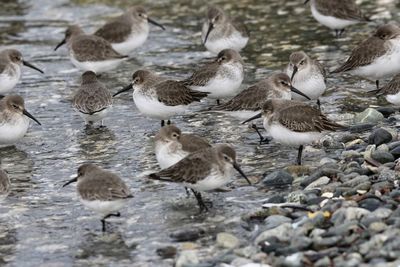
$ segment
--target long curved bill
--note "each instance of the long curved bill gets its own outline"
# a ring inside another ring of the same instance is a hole
[[[161,24],[160,24],[152,19],[151,18],[147,18],[148,22],[154,25],[159,27],[163,30],[165,30],[165,27]]]
[[[113,95],[113,97],[114,97],[120,94],[133,88],[132,82],[131,84],[130,84],[126,86],[122,89],[118,91],[118,92]]]
[[[242,124],[244,124],[251,121],[262,117],[262,113],[260,113],[248,119],[241,123]]]
[[[24,115],[30,118],[35,121],[38,125],[41,125],[41,123],[32,115],[26,110],[24,108],[23,113]]]
[[[23,64],[24,65],[28,67],[38,71],[39,72],[43,74],[44,72],[40,69],[28,62],[23,60],[22,62]]]
[[[210,23],[208,28],[204,41],[204,45],[206,43],[209,35],[212,30],[213,30],[214,26],[212,23]]]
[[[55,51],[60,47],[66,43],[66,39],[64,39],[55,47],[54,51]]]
[[[242,176],[242,177],[246,179],[246,181],[250,184],[248,185],[252,185],[250,181],[241,169],[239,165],[235,162],[234,161],[233,166]]]
[[[61,187],[64,187],[72,183],[77,182],[78,178],[79,177],[76,177],[70,180]]]
[[[292,86],[290,87],[291,91],[304,97],[309,100],[310,100],[312,99],[305,94],[299,90],[295,88]]]
[[[298,67],[296,66],[293,67],[293,72],[291,76],[290,80],[293,81],[293,79],[298,70]]]

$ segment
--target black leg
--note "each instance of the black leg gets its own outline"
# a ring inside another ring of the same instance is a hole
[[[105,232],[106,230],[106,223],[105,219],[112,217],[119,217],[121,216],[120,212],[113,214],[109,214],[107,215],[101,220],[102,224],[102,231]]]
[[[336,36],[336,38],[339,38],[340,35],[339,30],[335,30]]]
[[[170,125],[171,123],[171,121],[169,119],[167,122],[167,125]]]
[[[257,125],[253,124],[250,126],[256,131],[260,138],[260,145],[264,144],[268,144],[270,140],[269,141],[268,137],[263,137],[259,130],[258,129]]]
[[[300,145],[298,151],[297,164],[300,165],[302,164],[301,160],[302,156],[302,152],[304,147],[303,145]]]
[[[104,218],[101,220],[102,224],[102,232],[105,232],[106,230],[106,223]]]
[[[216,101],[217,105],[220,105],[220,100],[218,98]]]
[[[317,104],[320,111],[321,111],[321,103],[318,97],[317,102]]]
[[[376,80],[376,85],[378,91],[379,89],[379,80]]]
[[[346,29],[341,29],[339,35],[340,36],[342,36],[345,30]]]
[[[200,210],[200,213],[204,211],[208,211],[208,209],[206,205],[204,203],[202,199],[201,193],[199,192],[194,191],[196,190],[191,189],[196,198],[197,199]]]
[[[164,127],[165,123],[165,121],[163,120],[161,120],[161,127]]]

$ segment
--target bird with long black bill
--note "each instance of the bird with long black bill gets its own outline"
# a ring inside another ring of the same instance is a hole
[[[274,140],[280,143],[290,146],[298,146],[297,164],[301,166],[302,160],[302,152],[305,145],[321,139],[325,131],[335,131],[341,129],[345,129],[346,127],[330,120],[318,109],[301,102],[290,100],[273,99],[265,102],[262,112],[254,116],[243,122],[243,124],[259,118],[263,118],[263,124],[265,129]]]

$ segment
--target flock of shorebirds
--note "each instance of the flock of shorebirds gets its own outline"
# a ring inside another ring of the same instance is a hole
[[[83,71],[81,85],[74,97],[72,105],[88,125],[103,121],[112,106],[114,97],[133,88],[133,100],[140,113],[147,117],[161,120],[162,127],[155,137],[155,154],[162,171],[148,175],[150,179],[179,183],[191,190],[196,198],[201,211],[209,209],[202,199],[201,192],[219,188],[231,181],[235,169],[251,184],[237,163],[235,150],[228,144],[211,145],[208,141],[194,134],[184,133],[169,120],[176,115],[181,115],[194,103],[206,98],[216,99],[216,104],[203,112],[223,112],[245,120],[243,124],[261,117],[268,137],[264,138],[257,127],[253,126],[260,136],[260,143],[271,139],[283,144],[298,147],[297,163],[301,164],[302,147],[321,138],[325,131],[335,131],[346,127],[329,119],[321,113],[319,98],[326,90],[326,72],[322,65],[302,51],[291,53],[287,67],[283,72],[275,73],[243,90],[239,89],[244,77],[244,64],[239,52],[249,42],[249,35],[245,26],[237,20],[229,17],[221,8],[213,6],[208,8],[206,20],[203,25],[201,38],[206,49],[216,55],[215,59],[201,66],[188,78],[179,81],[163,77],[149,70],[138,70],[133,73],[131,83],[113,95],[99,80],[99,74],[114,69],[123,61],[128,59],[133,50],[145,42],[149,33],[149,22],[165,30],[164,26],[150,19],[144,7],[135,6],[107,23],[93,34],[86,34],[78,25],[69,26],[61,43],[56,46],[55,51],[66,43],[71,61],[76,67]],[[331,73],[347,72],[376,81],[377,88],[373,93],[386,96],[387,101],[395,105],[400,105],[400,27],[394,24],[385,24],[380,26],[365,40],[356,46],[345,63]],[[0,94],[5,95],[0,101],[0,145],[14,144],[27,133],[30,118],[40,124],[25,108],[23,97],[9,94],[20,79],[22,64],[41,72],[43,71],[23,59],[19,50],[7,49],[0,52]],[[102,215],[102,227],[106,229],[105,219],[111,216],[119,216],[119,210],[132,195],[128,187],[118,176],[91,163],[85,163],[78,168],[78,175],[63,186],[77,181],[77,190],[81,201],[84,205]],[[335,31],[337,38],[341,36],[345,28],[353,24],[370,21],[362,13],[353,0],[307,0],[311,6],[311,12],[317,21]],[[9,180],[5,171],[0,171],[0,190],[6,195],[9,191]],[[395,76],[387,85],[379,88],[379,79]],[[316,100],[318,105],[309,105],[305,100]],[[231,100],[221,102],[226,97]]]

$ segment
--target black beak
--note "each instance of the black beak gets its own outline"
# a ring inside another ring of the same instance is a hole
[[[243,122],[241,123],[244,124],[251,121],[255,119],[261,118],[262,117],[262,113],[260,113],[250,118]]]
[[[252,185],[250,181],[241,169],[239,165],[235,162],[234,161],[233,166],[242,176],[242,177],[246,179],[246,181],[250,184],[248,185]]]
[[[298,70],[298,67],[297,66],[293,66],[293,72],[291,77],[291,81],[293,81],[293,79]]]
[[[311,100],[309,97],[302,92],[292,86],[290,88],[291,91],[300,95],[304,97],[309,100]]]
[[[304,4],[307,4],[309,1],[310,0],[305,0]]]
[[[24,108],[23,113],[24,115],[30,118],[36,122],[37,124],[41,125],[41,123],[32,115],[26,110]]]
[[[204,41],[204,45],[207,41],[208,37],[210,33],[213,29],[214,27],[213,23],[210,23],[208,28]]]
[[[164,26],[149,18],[147,18],[148,22],[154,25],[159,27],[163,30],[165,30],[165,27]]]
[[[79,177],[76,177],[70,180],[61,187],[64,187],[72,183],[77,182],[78,178]]]
[[[113,97],[114,97],[122,93],[131,89],[132,89],[133,86],[132,83],[126,86],[122,89],[118,91],[118,92],[113,95]]]
[[[66,39],[64,39],[55,47],[54,51],[55,51],[60,47],[66,43]]]
[[[43,74],[44,72],[40,69],[26,61],[23,60],[22,62],[23,64],[24,65],[38,71]]]

